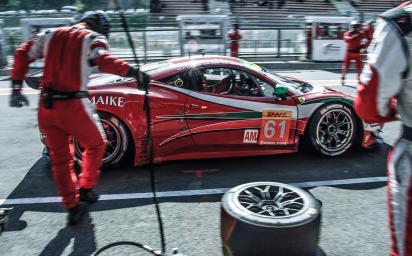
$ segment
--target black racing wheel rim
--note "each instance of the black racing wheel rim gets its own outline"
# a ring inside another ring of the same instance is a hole
[[[316,139],[320,147],[328,152],[337,153],[345,149],[351,142],[352,138],[354,134],[354,121],[350,113],[342,109],[331,109],[324,113],[321,117],[316,127]]]
[[[299,214],[305,210],[305,205],[304,198],[296,191],[281,185],[273,184],[263,184],[244,188],[236,193],[235,197],[240,205],[246,210],[255,215],[260,215],[261,217],[280,218],[291,217]]]

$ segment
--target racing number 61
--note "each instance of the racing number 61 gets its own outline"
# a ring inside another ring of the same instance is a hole
[[[287,121],[286,120],[282,120],[278,122],[277,122],[274,120],[268,120],[265,125],[264,130],[264,136],[269,139],[273,138],[276,134],[276,125],[278,125],[280,132],[279,136],[280,138],[284,138],[285,136],[286,125]]]
[[[260,144],[283,144],[287,143],[289,136],[290,124],[292,112],[290,111],[282,111],[266,110],[262,110],[262,117],[261,130],[262,130],[259,141]]]

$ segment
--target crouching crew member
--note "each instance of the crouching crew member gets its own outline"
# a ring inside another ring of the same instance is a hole
[[[137,77],[142,84],[147,83],[150,79],[147,75],[130,66],[127,62],[111,56],[108,52],[109,47],[106,39],[110,29],[109,19],[106,13],[98,12],[87,12],[75,26],[63,27],[48,30],[21,45],[16,51],[12,73],[12,92],[10,100],[10,107],[20,107],[24,104],[28,104],[27,98],[21,94],[22,82],[28,70],[29,64],[37,59],[44,58],[45,62],[41,84],[43,88],[39,104],[38,118],[39,128],[50,155],[53,176],[64,207],[68,209],[68,224],[72,225],[78,222],[87,210],[87,205],[81,202],[93,203],[98,200],[98,196],[92,189],[96,186],[105,149],[106,137],[95,108],[89,101],[87,97],[89,75],[95,65],[100,71],[125,76]],[[78,181],[73,169],[73,159],[69,149],[69,137],[75,137],[84,148],[82,170]]]

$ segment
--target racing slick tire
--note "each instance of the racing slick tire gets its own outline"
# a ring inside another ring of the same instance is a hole
[[[113,115],[105,112],[97,111],[104,130],[105,131],[108,144],[106,146],[106,151],[104,156],[102,165],[102,169],[107,169],[107,168],[115,166],[125,160],[127,156],[131,154],[130,149],[129,133],[128,129],[124,123],[119,119]],[[79,142],[73,137],[74,157],[77,163],[81,165],[82,159],[82,155],[83,149]]]
[[[335,102],[337,103],[332,103],[326,104],[318,109],[312,116],[305,133],[304,144],[310,147],[315,152],[324,156],[337,156],[343,154],[349,150],[353,144],[356,144],[356,140],[359,136],[357,135],[359,127],[358,120],[350,107],[343,103]]]
[[[318,255],[319,250],[317,245],[319,240],[321,217],[321,203],[308,192],[292,186],[280,183],[272,182],[256,182],[240,185],[226,192],[222,199],[221,208],[221,234],[224,256],[261,256],[272,255],[305,256],[313,256]]]

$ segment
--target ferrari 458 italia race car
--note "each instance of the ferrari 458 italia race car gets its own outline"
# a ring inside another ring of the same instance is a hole
[[[179,58],[144,65],[140,68],[152,76],[149,87],[154,153],[154,162],[174,160],[269,155],[296,152],[300,143],[305,143],[317,153],[327,156],[337,156],[347,152],[352,145],[359,144],[367,148],[375,143],[380,125],[366,125],[355,114],[352,107],[353,98],[342,93],[294,79],[272,74],[255,64],[236,58],[221,56],[198,56],[189,58]],[[148,162],[145,111],[143,107],[144,91],[137,89],[137,84],[134,79],[105,74],[94,74],[90,83],[89,100],[96,105],[109,142],[104,160],[104,166],[109,166],[117,163],[131,153],[135,165],[142,165]],[[74,140],[75,157],[81,159],[82,147]]]

